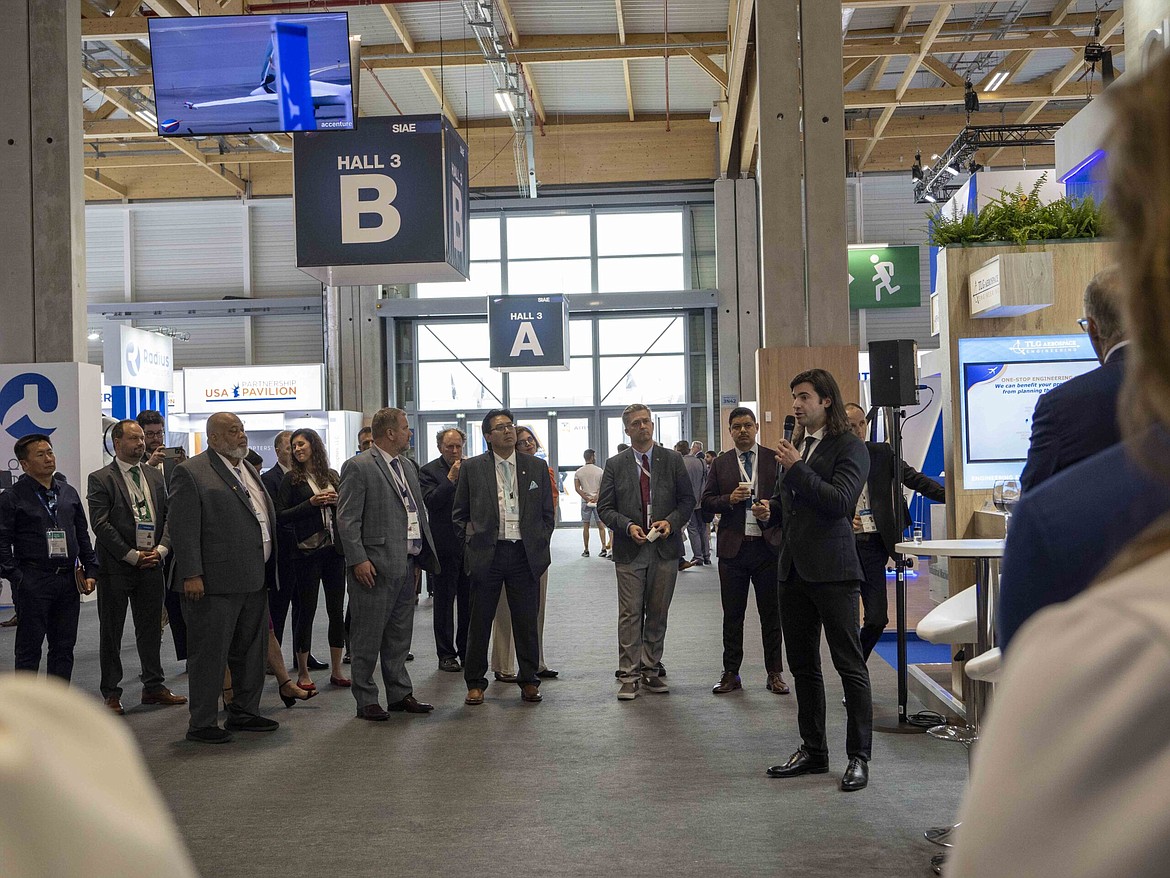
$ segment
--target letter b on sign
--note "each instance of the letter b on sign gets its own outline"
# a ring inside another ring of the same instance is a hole
[[[391,240],[401,229],[401,215],[392,205],[397,193],[397,185],[391,177],[380,174],[349,174],[340,176],[341,218],[341,239],[343,244],[378,243]],[[376,226],[361,227],[361,217],[368,214],[378,215],[380,221]],[[361,199],[362,190],[375,192],[375,198]]]

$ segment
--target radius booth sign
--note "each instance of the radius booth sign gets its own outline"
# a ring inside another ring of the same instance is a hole
[[[465,281],[469,275],[468,223],[468,149],[462,138],[442,115],[422,116],[362,117],[351,131],[297,132],[294,136],[294,197],[297,267],[329,286],[389,283]]]

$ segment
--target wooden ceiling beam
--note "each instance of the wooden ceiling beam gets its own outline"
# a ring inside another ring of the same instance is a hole
[[[628,59],[623,59],[622,63],[629,121],[633,122],[635,118],[635,110],[632,91],[629,63]],[[624,21],[624,14],[622,0],[614,0],[619,41],[623,47],[626,43],[626,33]]]
[[[707,53],[693,47],[682,49],[694,62],[718,84],[722,90],[727,91],[728,81],[727,73],[713,61]],[[684,44],[690,41],[688,35],[672,33],[669,40],[674,44]]]
[[[441,111],[451,122],[457,128],[460,123],[458,117],[450,106],[446,98],[439,80],[430,68],[421,68],[420,72],[426,83],[440,104]]]
[[[728,98],[723,120],[719,126],[718,174],[731,174],[739,163],[733,157],[733,146],[739,132],[741,108],[748,80],[754,78],[749,61],[749,47],[752,38],[755,0],[741,0],[729,4],[729,22],[726,36],[729,46],[725,64],[728,74]]]
[[[843,87],[847,87],[874,63],[874,59],[864,58],[857,59],[846,65],[843,74]]]
[[[912,89],[905,92],[899,101],[893,89],[874,91],[845,92],[844,101],[845,110],[870,109],[883,109],[890,106],[901,107],[962,106],[964,102],[964,89],[951,86],[934,88]],[[1026,103],[1042,99],[1083,101],[1085,96],[1082,90],[1066,87],[1057,94],[1051,94],[1050,78],[1046,77],[1031,83],[1003,87],[994,92],[980,93],[980,100],[983,105],[1002,103]]]
[[[157,131],[142,124],[136,119],[132,119],[96,120],[83,122],[83,140],[88,141],[114,140],[127,139],[144,139],[157,138]]]
[[[883,56],[877,60],[870,77],[869,88],[876,89],[880,87],[881,82],[887,71],[891,60],[891,56]],[[899,13],[896,19],[894,27],[896,34],[893,38],[894,44],[902,41],[902,35],[908,26],[913,10],[911,6],[905,6]]]
[[[108,169],[129,169],[151,167],[190,166],[190,157],[168,151],[164,153],[159,151],[156,144],[149,149],[130,149],[110,151],[99,156],[87,156],[84,160],[84,166],[87,170]],[[288,153],[274,153],[256,150],[252,151],[223,154],[216,153],[207,155],[208,160],[236,165],[247,165],[259,163],[291,162],[293,156]]]
[[[932,57],[925,57],[922,62],[922,66],[940,78],[945,84],[956,87],[965,87],[965,80],[949,67],[936,59]]]
[[[128,188],[104,176],[97,170],[85,169],[83,172],[86,179],[111,192],[120,198],[124,199],[128,198]]]
[[[379,6],[386,16],[402,43],[408,53],[414,53],[416,50],[415,42],[408,30],[400,14],[394,6],[388,3],[384,3]]]
[[[495,0],[497,6],[502,16],[512,42],[513,47],[520,48],[521,44],[521,38],[511,9],[508,0]]]
[[[1042,33],[1051,27],[1049,13],[1020,17],[1013,26],[1020,32],[1032,31]],[[849,39],[862,41],[888,38],[899,34],[891,27],[884,28],[850,29],[848,35]],[[1067,29],[1092,27],[1094,20],[1094,12],[1085,13],[1068,13],[1061,21],[1061,27]],[[945,25],[942,32],[944,36],[954,34],[968,34],[972,21],[956,17]],[[925,31],[926,23],[908,24],[904,32],[908,36],[917,36]]]
[[[907,138],[949,137],[953,139],[967,124],[966,115],[959,113],[923,116],[896,115],[891,119],[883,133],[883,140]],[[856,119],[851,121],[845,131],[846,142],[872,139],[875,119]],[[1066,109],[1062,110],[1048,110],[1030,119],[1038,124],[1063,124],[1075,115],[1076,110]],[[1001,124],[1004,120],[997,110],[972,114],[970,124],[975,126]]]
[[[929,54],[935,56],[980,51],[1014,51],[1021,50],[1038,51],[1082,49],[1089,40],[1086,36],[1063,31],[1054,36],[1028,36],[1012,38],[959,40],[936,40],[928,49]],[[885,40],[846,41],[843,45],[843,58],[917,55],[922,53],[923,40],[896,43]],[[1121,45],[1123,40],[1113,40],[1113,45]]]

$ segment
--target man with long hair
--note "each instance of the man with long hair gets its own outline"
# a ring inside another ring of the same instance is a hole
[[[854,543],[852,520],[857,501],[868,476],[870,461],[866,445],[851,432],[838,386],[831,374],[820,368],[800,372],[790,383],[797,426],[793,441],[781,440],[777,446],[778,491],[757,517],[783,530],[778,566],[780,616],[798,703],[798,724],[803,744],[785,763],[768,768],[769,777],[784,778],[829,771],[825,722],[825,694],[820,661],[820,632],[823,627],[832,658],[844,686],[847,712],[846,749],[849,763],[840,784],[842,791],[858,791],[867,785],[872,732],[872,705],[869,677],[860,643],[858,626],[860,582],[864,578]]]

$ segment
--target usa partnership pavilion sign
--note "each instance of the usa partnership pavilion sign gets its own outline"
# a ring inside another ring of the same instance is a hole
[[[849,296],[851,310],[917,307],[921,304],[921,276],[920,249],[917,245],[891,247],[851,247],[848,252]]]
[[[250,367],[220,369],[188,368],[184,370],[186,410],[190,414],[208,414],[216,412],[249,413],[297,411],[319,411],[324,409],[324,367],[320,365],[299,365],[295,366]]]
[[[467,228],[468,154],[466,143],[443,116],[361,117],[351,131],[297,132],[294,136],[294,197],[297,267],[329,286],[466,280],[470,272]]]

